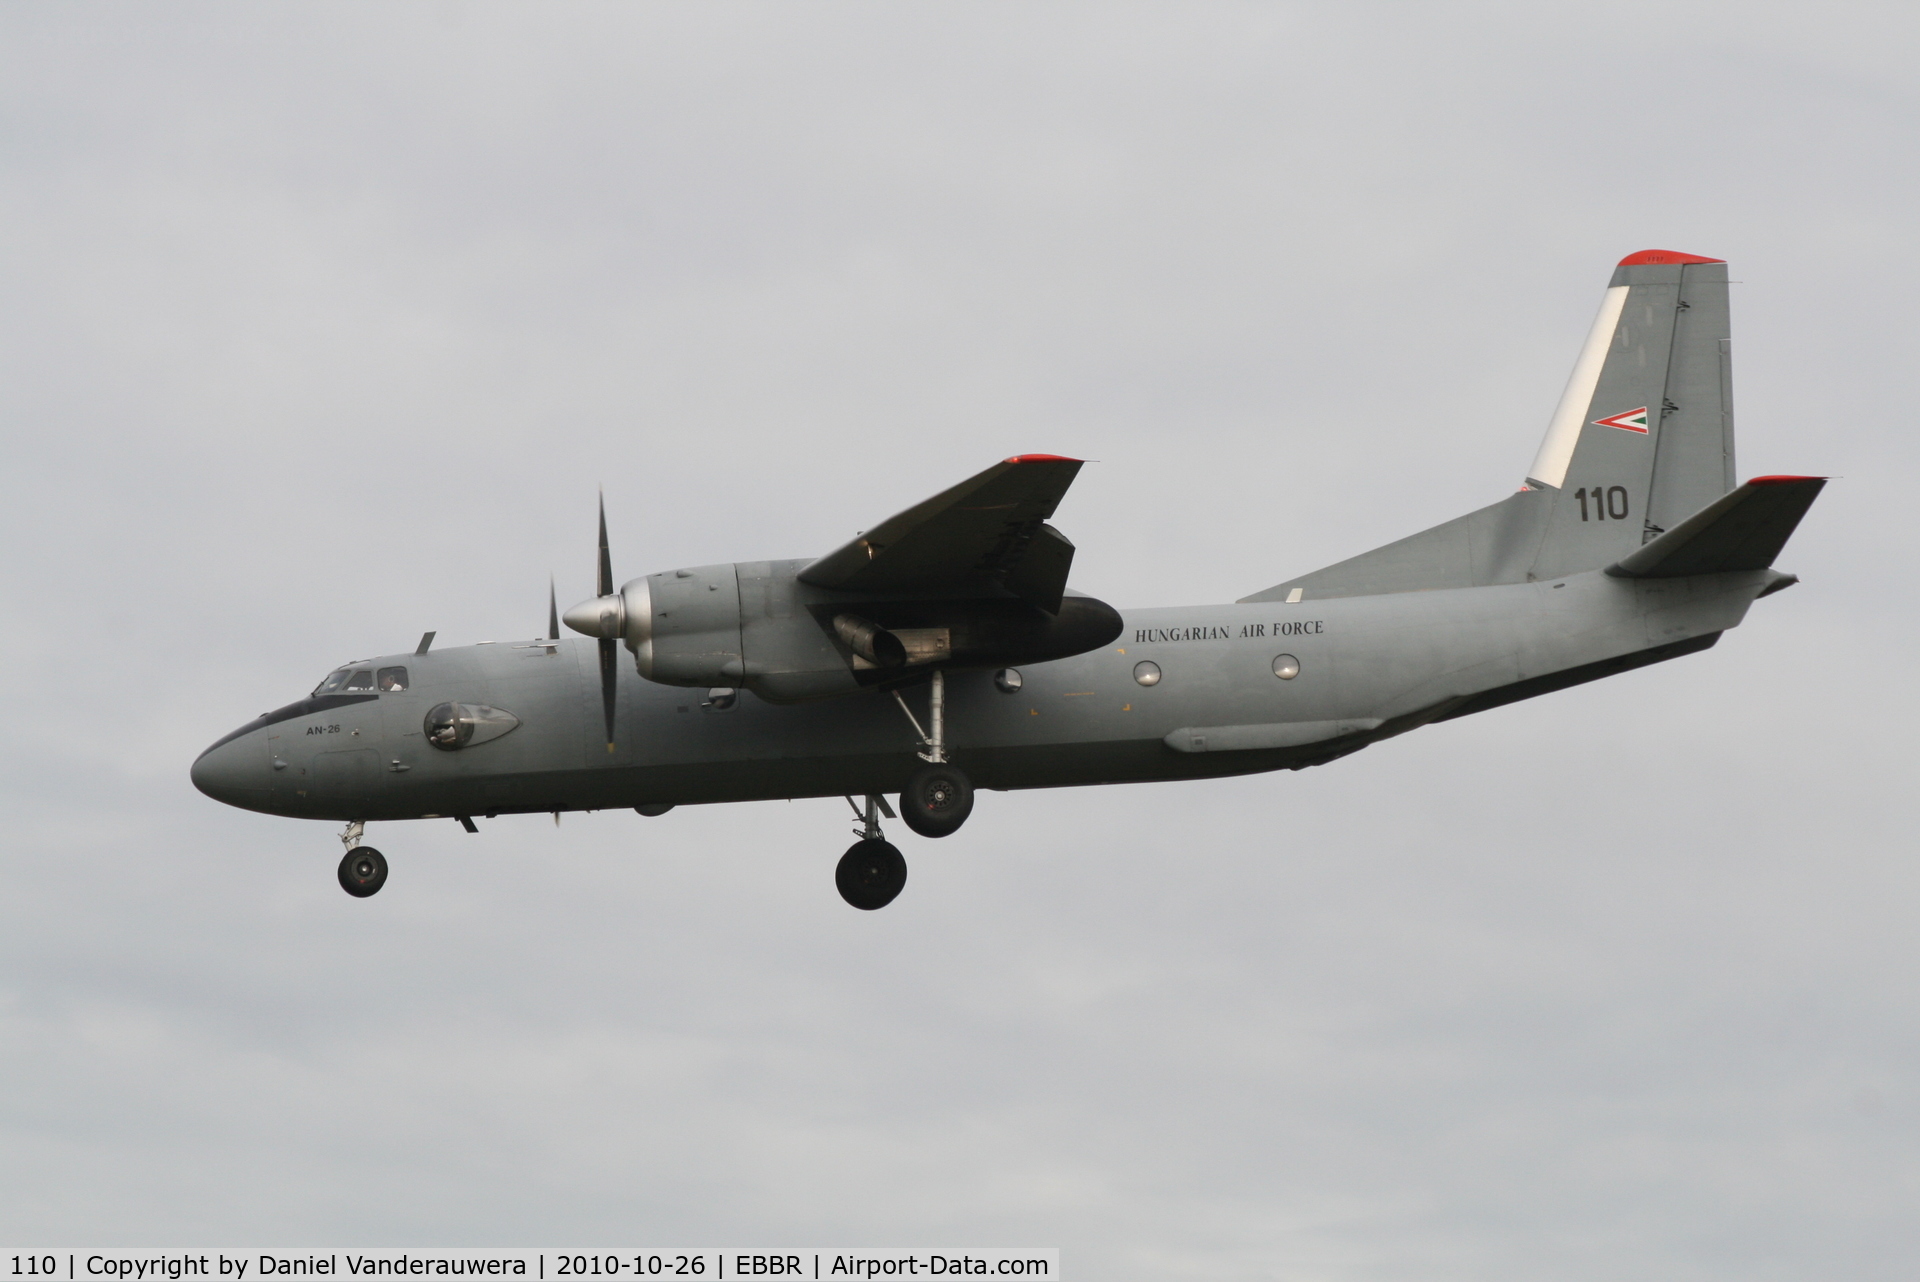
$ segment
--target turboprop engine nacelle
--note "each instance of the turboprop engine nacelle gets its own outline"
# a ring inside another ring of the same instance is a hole
[[[904,645],[893,634],[857,616],[833,611],[824,619],[816,613],[833,594],[809,588],[796,579],[803,561],[711,565],[658,573],[627,582],[619,591],[575,605],[563,618],[570,628],[587,635],[620,640],[632,652],[638,674],[657,683],[690,687],[743,686],[774,702],[796,702],[854,691],[864,684],[856,668],[897,668],[909,662]]]
[[[741,645],[741,604],[736,566],[725,564],[659,573],[627,582],[618,592],[583,602],[567,611],[563,620],[574,630],[590,636],[621,640],[634,656],[637,672],[647,679],[665,684],[698,687],[740,683],[746,678]]]
[[[624,642],[641,677],[664,684],[689,687],[740,686],[773,703],[792,703],[839,695],[906,676],[923,665],[986,667],[1057,659],[1105,644],[1121,631],[1121,617],[1102,601],[1067,592],[1056,611],[1043,611],[1008,594],[967,596],[854,593],[817,588],[798,578],[808,561],[796,560],[713,565],[652,574],[567,610],[565,621],[575,632]]]

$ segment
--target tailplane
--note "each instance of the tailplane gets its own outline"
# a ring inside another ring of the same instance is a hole
[[[1655,249],[1631,255],[1619,262],[1522,489],[1504,501],[1243,599],[1248,602],[1297,600],[1523,582],[1615,565],[1734,488],[1734,436],[1731,395],[1728,285],[1724,261]]]
[[[1825,484],[1825,477],[1765,476],[1748,481],[1607,568],[1608,575],[1632,578],[1666,578],[1702,574],[1760,570],[1769,568]]]

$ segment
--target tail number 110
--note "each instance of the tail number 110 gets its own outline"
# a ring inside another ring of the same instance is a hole
[[[1577,489],[1574,496],[1580,506],[1581,520],[1624,520],[1629,514],[1629,504],[1628,493],[1624,487],[1616,485],[1602,490],[1599,486]],[[1588,512],[1590,501],[1592,510],[1591,519]]]

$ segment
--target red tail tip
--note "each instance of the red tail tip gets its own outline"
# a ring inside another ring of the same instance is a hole
[[[1753,485],[1784,484],[1828,479],[1823,477],[1792,475],[1768,475],[1751,478],[1746,484]]]
[[[1024,454],[1010,457],[1004,461],[1010,464],[1033,462],[1061,461],[1076,462],[1083,462],[1081,460],[1050,454]]]
[[[1618,266],[1720,263],[1725,260],[1688,254],[1683,252],[1652,249],[1637,252],[1620,260]]]

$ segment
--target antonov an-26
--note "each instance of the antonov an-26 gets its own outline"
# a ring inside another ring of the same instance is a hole
[[[343,664],[305,697],[222,736],[192,764],[192,782],[210,797],[263,813],[346,822],[338,881],[354,897],[375,894],[388,878],[387,859],[361,840],[368,821],[474,817],[626,807],[657,817],[676,805],[825,796],[848,798],[860,838],[838,863],[837,887],[853,907],[876,910],[901,893],[907,864],[880,829],[884,815],[929,838],[954,834],[970,813],[975,791],[1202,778],[1322,765],[1409,730],[1707,649],[1758,600],[1797,581],[1772,564],[1825,480],[1769,475],[1735,483],[1726,263],[1687,254],[1647,250],[1620,261],[1524,484],[1499,503],[1225,605],[1123,611],[1066,587],[1075,547],[1048,522],[1082,464],[1045,453],[1008,458],[820,557],[687,567],[614,584],[601,510],[597,595],[565,612],[564,623],[592,640],[564,640],[551,599],[547,637],[523,643],[417,650]]]

